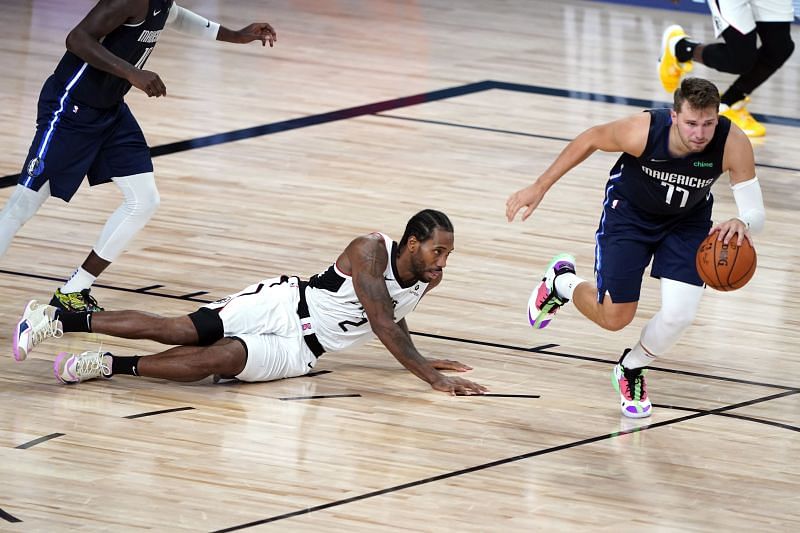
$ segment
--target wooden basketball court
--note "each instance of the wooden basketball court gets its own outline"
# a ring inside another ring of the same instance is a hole
[[[100,277],[92,292],[106,309],[139,309],[167,315],[184,314],[259,280],[284,273],[308,277],[326,268],[353,237],[379,229],[399,240],[408,217],[426,207],[444,210],[455,224],[456,246],[442,283],[407,320],[422,354],[459,360],[475,368],[466,376],[491,388],[487,397],[451,397],[434,391],[401,367],[379,343],[322,357],[311,376],[261,384],[180,384],[124,376],[63,387],[53,378],[52,361],[58,352],[101,348],[122,355],[153,353],[160,345],[77,333],[44,343],[22,364],[11,357],[12,331],[28,299],[46,300],[86,255],[121,196],[114,186],[82,188],[69,205],[52,198],[21,231],[0,263],[0,342],[8,348],[0,363],[0,531],[616,531],[800,531],[800,312],[797,226],[800,176],[800,61],[798,53],[754,95],[751,109],[769,129],[755,149],[768,218],[765,231],[754,238],[760,264],[752,281],[736,293],[706,292],[697,320],[677,346],[650,369],[647,384],[656,410],[651,418],[633,422],[620,416],[609,372],[659,306],[659,282],[646,278],[637,319],[621,333],[604,332],[567,306],[545,331],[528,327],[524,309],[536,279],[554,252],[575,253],[580,274],[591,277],[594,239],[607,174],[617,154],[596,154],[558,183],[528,222],[508,224],[504,215],[507,195],[532,181],[576,134],[594,124],[668,102],[655,74],[662,28],[676,22],[701,39],[712,39],[711,16],[575,0],[277,1],[184,0],[184,6],[236,29],[256,19],[272,22],[280,37],[274,49],[198,41],[166,30],[147,66],[163,78],[169,96],[153,101],[133,89],[127,98],[151,145],[162,202],[158,212],[123,256]],[[5,33],[0,55],[5,81],[0,87],[1,184],[14,184],[32,137],[38,91],[62,54],[65,35],[95,3],[90,0],[3,1]],[[715,220],[737,214],[725,176],[715,186]],[[726,88],[733,78],[698,65],[694,72]],[[0,188],[3,204],[14,188]]]

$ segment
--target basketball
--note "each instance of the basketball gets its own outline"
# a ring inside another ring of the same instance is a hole
[[[718,234],[715,232],[704,239],[697,252],[696,259],[696,266],[698,273],[707,286],[720,291],[731,291],[743,287],[752,277],[756,269],[757,263],[756,253],[749,241],[745,239],[740,247],[737,244],[735,235],[727,245],[722,241],[718,240]]]

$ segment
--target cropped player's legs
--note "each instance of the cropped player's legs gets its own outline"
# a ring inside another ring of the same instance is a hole
[[[115,356],[110,353],[86,352],[80,354],[60,353],[54,363],[54,372],[57,379],[63,383],[76,383],[90,379],[102,377],[110,377],[117,374],[149,377],[184,382],[198,381],[212,375],[237,375],[244,369],[247,361],[247,351],[243,342],[235,338],[223,338],[209,346],[177,346],[153,355],[126,357]]]
[[[54,295],[51,304],[69,310],[102,310],[94,299],[89,296],[89,291],[96,278],[119,256],[133,237],[147,222],[158,207],[159,202],[149,150],[140,127],[126,104],[122,103],[109,119],[113,122],[111,133],[105,136],[102,144],[87,173],[89,182],[92,186],[113,181],[124,194],[123,203],[108,220],[95,246],[81,266],[76,269],[70,278]]]
[[[33,190],[18,184],[0,214],[0,258],[4,255],[17,232],[38,210],[50,195],[49,183],[45,183],[37,192]]]
[[[123,202],[107,221],[96,244],[81,266],[75,271],[71,277],[59,290],[56,296],[63,300],[70,294],[76,295],[90,288],[95,280],[123,251],[125,247],[150,219],[159,205],[159,197],[153,173],[147,172],[138,175],[112,178],[124,195]],[[80,310],[80,301],[77,306],[67,305],[62,307],[73,310]]]
[[[624,360],[627,368],[637,368],[647,366],[657,357],[663,355],[676,344],[684,332],[692,323],[696,315],[703,292],[703,287],[668,279],[661,279],[661,308],[645,326],[641,332],[640,340]]]
[[[612,331],[619,331],[628,325],[634,318],[638,305],[638,301],[630,302],[615,303],[610,295],[606,294],[601,303],[597,297],[598,291],[596,285],[585,280],[575,288],[573,295],[573,302],[577,309],[587,318],[604,329]]]

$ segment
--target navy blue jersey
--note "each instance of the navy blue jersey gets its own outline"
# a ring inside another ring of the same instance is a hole
[[[614,191],[637,210],[649,215],[660,216],[682,216],[702,207],[711,200],[710,188],[722,173],[722,164],[725,143],[730,129],[730,120],[720,116],[713,138],[703,151],[677,158],[670,155],[668,149],[670,127],[672,123],[669,109],[652,109],[647,111],[651,117],[647,145],[639,158],[623,152],[610,172],[611,178],[608,184],[613,185]]]
[[[71,52],[67,51],[55,69],[54,78],[66,88],[70,98],[76,102],[96,108],[110,108],[120,103],[132,85],[128,81],[93,67]],[[101,44],[112,53],[138,68],[142,68],[153,49],[165,25],[169,11],[173,4],[173,0],[150,0],[146,17],[142,22],[135,24],[124,24],[115,29],[101,40]]]

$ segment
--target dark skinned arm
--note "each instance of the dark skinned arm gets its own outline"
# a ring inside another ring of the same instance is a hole
[[[100,0],[86,16],[66,37],[66,48],[93,67],[126,80],[130,83],[150,96],[159,96],[166,95],[166,87],[156,73],[139,69],[110,52],[100,44],[100,40],[118,27],[126,23],[134,23],[144,20],[149,4],[147,0]]]
[[[228,29],[224,26],[220,26],[216,39],[219,41],[241,44],[245,44],[259,39],[264,47],[268,41],[271,48],[274,46],[274,42],[277,41],[277,35],[272,26],[268,23],[253,23],[237,31]]]
[[[424,357],[420,354],[412,342],[406,326],[394,322],[393,306],[383,276],[388,261],[385,245],[381,236],[373,234],[355,239],[345,251],[350,263],[355,291],[371,325],[372,330],[387,349],[403,366],[416,376],[430,384],[434,389],[453,394],[482,394],[486,388],[467,380],[443,375]]]

